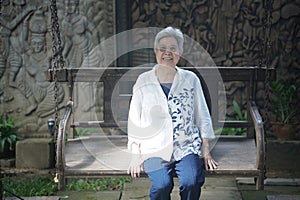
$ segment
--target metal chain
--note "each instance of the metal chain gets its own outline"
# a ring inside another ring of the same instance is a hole
[[[2,177],[3,179],[1,164],[0,166],[0,200],[4,199],[3,198],[3,190]],[[2,0],[0,0],[0,12],[1,10],[0,14],[0,18],[2,15]],[[2,103],[2,101],[0,101],[1,105]]]
[[[52,71],[53,75],[52,76],[54,83],[54,90],[55,108],[55,114],[54,118],[55,124],[55,128],[54,139],[58,138],[57,137],[58,131],[57,127],[58,123],[58,103],[57,99],[58,94],[57,77],[56,71],[58,67],[57,66],[58,61],[56,56],[55,56],[57,52],[57,44],[56,29],[56,25],[57,15],[56,0],[51,0],[50,11],[51,9],[51,19],[52,25],[51,29],[52,35]]]
[[[270,76],[270,70],[269,72],[270,66],[270,60],[272,43],[270,37],[271,30],[272,14],[272,9],[273,1],[271,0],[265,0],[265,4],[264,7],[265,9],[264,18],[263,33],[265,33],[263,40],[263,47],[261,56],[261,62],[260,60],[261,67],[265,67],[265,74],[266,74],[264,82],[265,88],[264,105],[264,121],[265,133],[265,137],[266,139],[266,128],[269,127],[269,122],[270,102],[270,90],[269,86]],[[264,178],[266,178],[266,164],[264,167]],[[265,164],[266,162],[266,152],[264,158]],[[265,146],[267,145],[267,141],[265,140]],[[266,148],[265,151],[267,151]]]
[[[265,6],[265,19],[264,28],[263,32],[265,33],[264,44],[264,62],[262,66],[265,67],[265,74],[266,72],[265,81],[265,99],[264,103],[265,117],[264,115],[265,121],[265,125],[269,126],[269,122],[270,100],[270,92],[269,88],[270,74],[269,72],[270,68],[270,60],[272,43],[270,37],[271,30],[272,12],[272,0],[267,0],[267,2]]]
[[[53,36],[52,34],[53,44],[54,44],[53,47],[55,50],[54,55],[56,55],[57,54],[59,59],[57,59],[58,63],[60,64],[60,68],[63,69],[64,67],[64,61],[62,53],[62,44],[60,30],[58,16],[57,11],[56,0],[50,0],[51,2],[51,7],[50,5],[51,12],[52,30]],[[56,45],[57,43],[57,47]]]
[[[57,79],[57,75],[58,65],[60,66],[60,70],[64,68],[64,62],[62,52],[62,44],[60,34],[59,24],[57,12],[56,0],[50,0],[51,4],[50,6],[51,14],[51,20],[52,24],[51,28],[52,36],[52,44],[53,42],[52,49],[52,68],[53,76],[52,74],[54,85],[54,89],[55,109],[55,117],[54,115],[55,127],[54,140],[56,141],[57,140],[58,132],[58,121],[59,115],[58,106],[58,97],[59,89]],[[55,166],[57,170],[57,159],[55,156]],[[55,141],[55,149],[57,148],[57,144]],[[53,180],[57,181],[57,173],[55,179]]]
[[[58,70],[58,65],[60,66],[60,70],[64,68],[64,62],[62,52],[62,44],[60,34],[59,24],[57,12],[56,0],[50,0],[51,2],[50,8],[51,12],[51,19],[52,25],[51,29],[52,33],[52,44],[53,42],[52,49],[52,64],[54,88],[55,109],[55,130],[55,136],[54,138],[56,139],[58,132],[58,127],[57,129],[58,123],[58,96],[59,90],[57,80],[57,75],[56,70]]]

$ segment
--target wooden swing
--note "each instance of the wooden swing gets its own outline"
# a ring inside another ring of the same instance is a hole
[[[57,131],[55,135],[56,143],[56,167],[57,173],[56,178],[59,184],[59,189],[64,191],[67,178],[88,177],[119,176],[128,176],[127,169],[130,159],[130,154],[127,150],[127,139],[126,135],[111,136],[91,136],[77,138],[72,134],[72,130],[79,128],[109,128],[124,129],[126,126],[126,121],[117,121],[113,118],[111,100],[115,88],[119,88],[120,84],[119,80],[129,71],[131,72],[130,80],[127,79],[128,83],[134,83],[139,74],[150,69],[145,67],[133,67],[83,68],[65,68],[63,65],[61,51],[57,16],[55,13],[56,8],[55,1],[51,1],[52,21],[53,21],[52,32],[57,35],[53,42],[54,52],[59,52],[53,60],[53,65],[48,74],[48,79],[56,84],[59,83],[67,83],[69,89],[68,94],[69,100],[66,106],[64,114],[61,117]],[[207,172],[208,175],[229,175],[237,177],[243,176],[248,177],[254,177],[256,184],[258,190],[264,189],[265,146],[263,121],[255,101],[256,84],[259,82],[265,82],[267,77],[274,79],[274,69],[266,67],[198,67],[190,68],[186,67],[186,69],[194,71],[200,78],[212,76],[214,70],[218,70],[224,82],[237,81],[242,81],[246,86],[247,115],[248,117],[247,121],[221,121],[215,120],[214,123],[218,128],[218,123],[224,124],[224,127],[239,128],[247,128],[247,136],[243,137],[220,137],[212,151],[212,155],[219,163],[219,169],[213,172]],[[104,90],[103,97],[103,121],[74,121],[72,109],[73,107],[73,91],[75,82],[101,82]],[[130,93],[123,94],[121,90],[117,90],[117,96],[121,105],[112,105],[115,106],[128,107],[130,99]],[[56,106],[56,122],[58,125],[58,110]],[[58,41],[58,47],[56,47],[56,41]],[[61,64],[59,69],[57,62]],[[209,95],[205,90],[205,96]],[[219,118],[211,116],[215,119]]]

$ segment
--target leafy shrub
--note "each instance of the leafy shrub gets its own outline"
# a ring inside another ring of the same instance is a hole
[[[222,129],[222,128],[216,130],[215,133],[216,134],[229,135],[233,136],[237,135],[239,136],[243,136],[247,135],[247,129],[245,128],[230,128],[226,127]],[[236,115],[232,117],[230,116],[226,116],[226,120],[229,121],[247,121],[247,112],[243,112],[238,104],[234,99],[233,101],[233,107],[236,114]]]
[[[54,195],[58,190],[58,185],[52,179],[48,178],[23,178],[11,177],[5,176],[3,179],[4,197],[9,197],[13,194],[20,196],[26,197],[37,196],[49,196]],[[66,186],[66,190],[73,191],[96,191],[119,190],[123,189],[124,183],[132,181],[130,178],[121,178],[112,178],[90,179],[75,179],[69,180]]]
[[[11,150],[15,149],[14,148],[17,140],[23,139],[21,137],[17,135],[17,132],[20,127],[15,125],[14,120],[14,119],[10,117],[6,117],[3,115],[1,115],[0,118],[0,152],[3,152],[5,147],[5,144],[8,143],[9,145],[9,149]]]
[[[15,195],[27,197],[34,196],[48,196],[52,195],[58,190],[58,186],[54,182],[54,181],[48,178],[21,178],[11,177],[5,176],[3,179],[4,197],[8,197],[11,196],[11,193],[15,194]],[[4,190],[8,190],[10,192],[8,192]]]

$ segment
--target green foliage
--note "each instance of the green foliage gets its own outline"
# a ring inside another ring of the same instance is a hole
[[[226,127],[222,129],[217,129],[215,132],[215,134],[219,134],[235,136],[236,135],[243,136],[247,135],[247,129],[245,128],[228,128]],[[226,118],[227,121],[247,121],[247,112],[243,112],[238,104],[234,99],[233,102],[233,107],[236,114],[236,115],[232,117],[228,116]]]
[[[22,139],[21,137],[17,135],[17,132],[20,127],[15,125],[14,120],[15,119],[8,117],[7,119],[5,116],[1,115],[0,118],[0,152],[3,152],[4,150],[5,144],[8,143],[9,145],[9,149],[12,150],[14,149],[14,144],[15,146],[16,141]]]
[[[58,190],[58,186],[52,179],[48,178],[20,178],[4,176],[3,181],[3,187],[10,192],[19,196],[29,197],[34,196],[49,196],[54,195]],[[132,180],[129,178],[104,178],[100,179],[74,179],[70,180],[66,186],[66,190],[73,191],[94,191],[121,190],[126,182],[130,182]],[[12,195],[8,192],[4,192],[4,197],[9,197]]]
[[[242,113],[242,111],[238,104],[235,100],[233,100],[233,104],[234,110],[237,115],[233,118],[231,118],[231,120],[246,121],[247,119],[247,112]]]
[[[19,196],[29,197],[32,196],[48,196],[52,195],[58,190],[58,186],[54,182],[54,181],[48,178],[21,178],[19,179],[15,177],[14,178],[6,176],[3,179],[3,186],[5,190],[6,188],[10,192]],[[11,194],[7,192],[4,191],[4,197],[8,197],[12,195]]]
[[[286,81],[280,80],[275,80],[277,81],[273,81],[269,84],[274,97],[272,100],[272,107],[276,116],[277,120],[278,120],[283,123],[289,123],[291,119],[295,114],[296,112],[296,108],[292,104],[293,96],[299,87],[300,86],[300,82],[292,83],[292,80],[284,80]]]
[[[97,132],[98,131],[94,128],[77,128],[76,130],[75,128],[74,136],[87,136]]]
[[[69,182],[66,187],[68,191],[69,190],[81,191],[84,190],[96,191],[111,190],[121,190],[126,182],[130,182],[130,178],[103,178],[101,179],[76,179],[69,181]]]
[[[75,137],[82,136],[87,136],[91,135],[95,133],[97,133],[97,129],[93,128],[77,128],[75,129],[74,130],[74,135]],[[66,131],[66,136],[65,141],[67,144],[69,136],[69,135],[68,131]]]

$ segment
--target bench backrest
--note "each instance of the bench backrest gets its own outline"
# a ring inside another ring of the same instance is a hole
[[[148,67],[111,67],[107,68],[69,68],[56,71],[57,82],[69,82],[69,97],[72,98],[73,94],[73,87],[75,82],[101,82],[103,85],[103,121],[99,123],[104,127],[113,127],[126,126],[126,118],[128,111],[131,94],[133,85],[140,74],[151,69]],[[245,87],[245,98],[248,103],[256,100],[256,86],[258,81],[265,81],[267,73],[272,72],[270,77],[274,77],[274,69],[267,69],[256,67],[184,67],[184,69],[191,70],[200,78],[206,99],[212,115],[213,122],[215,127],[242,127],[248,128],[252,126],[249,120],[245,121],[224,121],[224,119],[219,119],[220,113],[219,106],[212,105],[211,97],[223,95],[218,89],[214,90],[208,89],[208,85],[216,84],[212,87],[215,88],[222,87],[222,83],[219,81],[225,82],[240,81],[244,83]],[[53,70],[49,70],[50,82],[53,77]],[[252,137],[254,132],[250,130],[248,132],[248,137]],[[220,74],[221,79],[215,79],[217,76],[216,72]],[[116,120],[115,112],[118,112]],[[116,102],[112,102],[113,98]],[[246,112],[250,112],[248,108]]]

